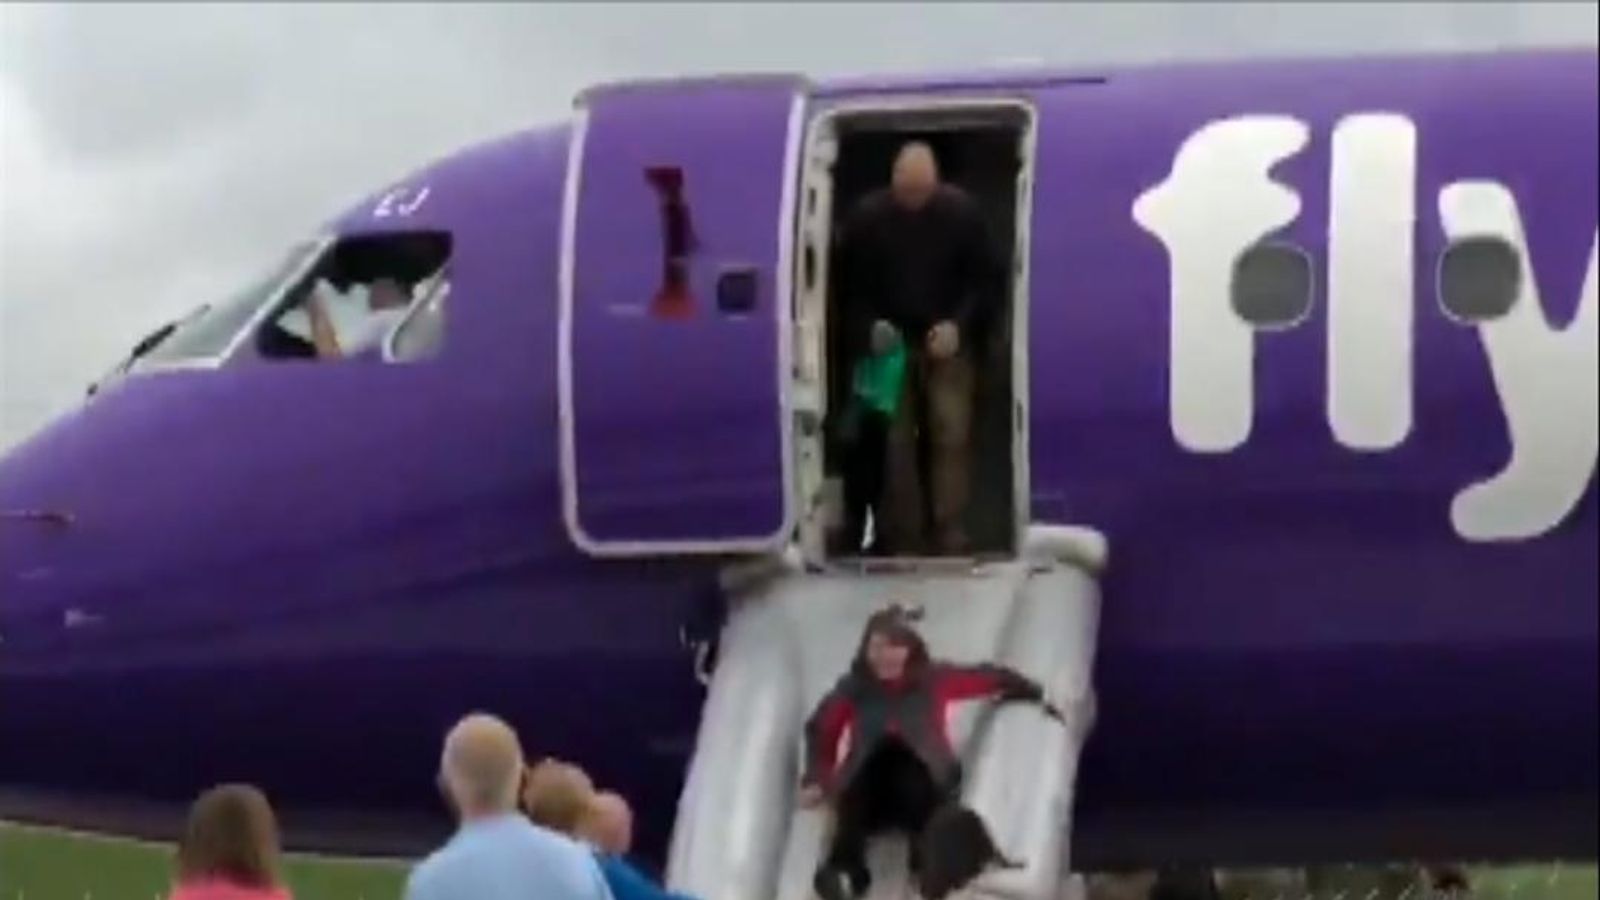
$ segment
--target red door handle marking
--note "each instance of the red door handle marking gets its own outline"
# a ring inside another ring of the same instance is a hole
[[[694,303],[689,276],[689,259],[699,247],[684,194],[685,180],[682,168],[674,166],[657,166],[646,169],[646,179],[658,196],[661,213],[662,259],[661,282],[651,304],[652,315],[664,318],[685,318],[693,314]]]

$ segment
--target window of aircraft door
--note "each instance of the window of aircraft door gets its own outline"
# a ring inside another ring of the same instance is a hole
[[[790,485],[790,259],[804,88],[799,78],[766,76],[622,85],[593,90],[581,100],[570,153],[562,241],[559,351],[562,485],[566,525],[575,542],[590,554],[615,556],[737,552],[770,549],[786,540],[795,520]]]

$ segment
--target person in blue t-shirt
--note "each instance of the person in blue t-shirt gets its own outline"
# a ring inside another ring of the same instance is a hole
[[[626,802],[617,793],[596,792],[589,777],[578,766],[555,760],[545,760],[531,769],[525,782],[522,798],[524,812],[537,824],[567,833],[590,849],[606,883],[616,900],[694,900],[663,889],[627,860],[626,855],[631,848],[632,814]]]
[[[614,792],[605,791],[593,795],[579,824],[577,837],[594,847],[601,871],[617,900],[691,900],[685,896],[659,888],[626,858],[632,844],[632,812],[625,800]]]

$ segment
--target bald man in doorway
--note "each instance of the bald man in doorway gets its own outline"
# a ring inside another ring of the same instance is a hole
[[[850,364],[870,353],[882,353],[904,340],[910,355],[905,399],[888,430],[886,460],[857,456],[848,467],[845,542],[859,545],[867,506],[872,506],[878,551],[900,555],[961,555],[970,551],[965,523],[969,494],[977,328],[998,302],[1006,272],[976,201],[958,187],[942,183],[936,157],[926,142],[904,144],[895,159],[890,187],[868,194],[846,217],[838,245],[843,275],[843,306]],[[869,455],[877,450],[865,441],[862,447]]]

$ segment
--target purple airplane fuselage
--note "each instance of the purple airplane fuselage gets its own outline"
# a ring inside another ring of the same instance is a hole
[[[1594,51],[1159,67],[1088,78],[1048,74],[801,86],[759,79],[686,82],[596,92],[576,120],[467,149],[383,190],[324,229],[332,237],[427,229],[452,236],[447,334],[434,359],[267,362],[246,342],[213,360],[132,372],[6,455],[0,480],[0,793],[180,801],[218,780],[253,780],[287,810],[429,813],[440,734],[465,711],[493,709],[517,725],[531,754],[574,758],[635,800],[647,853],[663,850],[703,701],[693,647],[714,635],[722,613],[714,548],[758,547],[794,530],[785,386],[799,135],[818,113],[847,104],[1001,98],[1032,110],[1033,168],[1026,251],[1027,518],[1097,528],[1110,542],[1096,670],[1099,714],[1080,775],[1072,845],[1081,864],[1594,854],[1599,785],[1595,448],[1596,55]],[[1309,310],[1285,327],[1253,330],[1228,316],[1229,256],[1261,236],[1304,250],[1315,290]],[[1505,232],[1523,255],[1521,304],[1491,321],[1463,321],[1441,305],[1444,256],[1459,237]],[[699,313],[659,316],[664,190],[642,175],[651,164],[676,168],[693,223],[685,281]],[[705,309],[731,270],[753,277],[755,311],[733,317]]]

